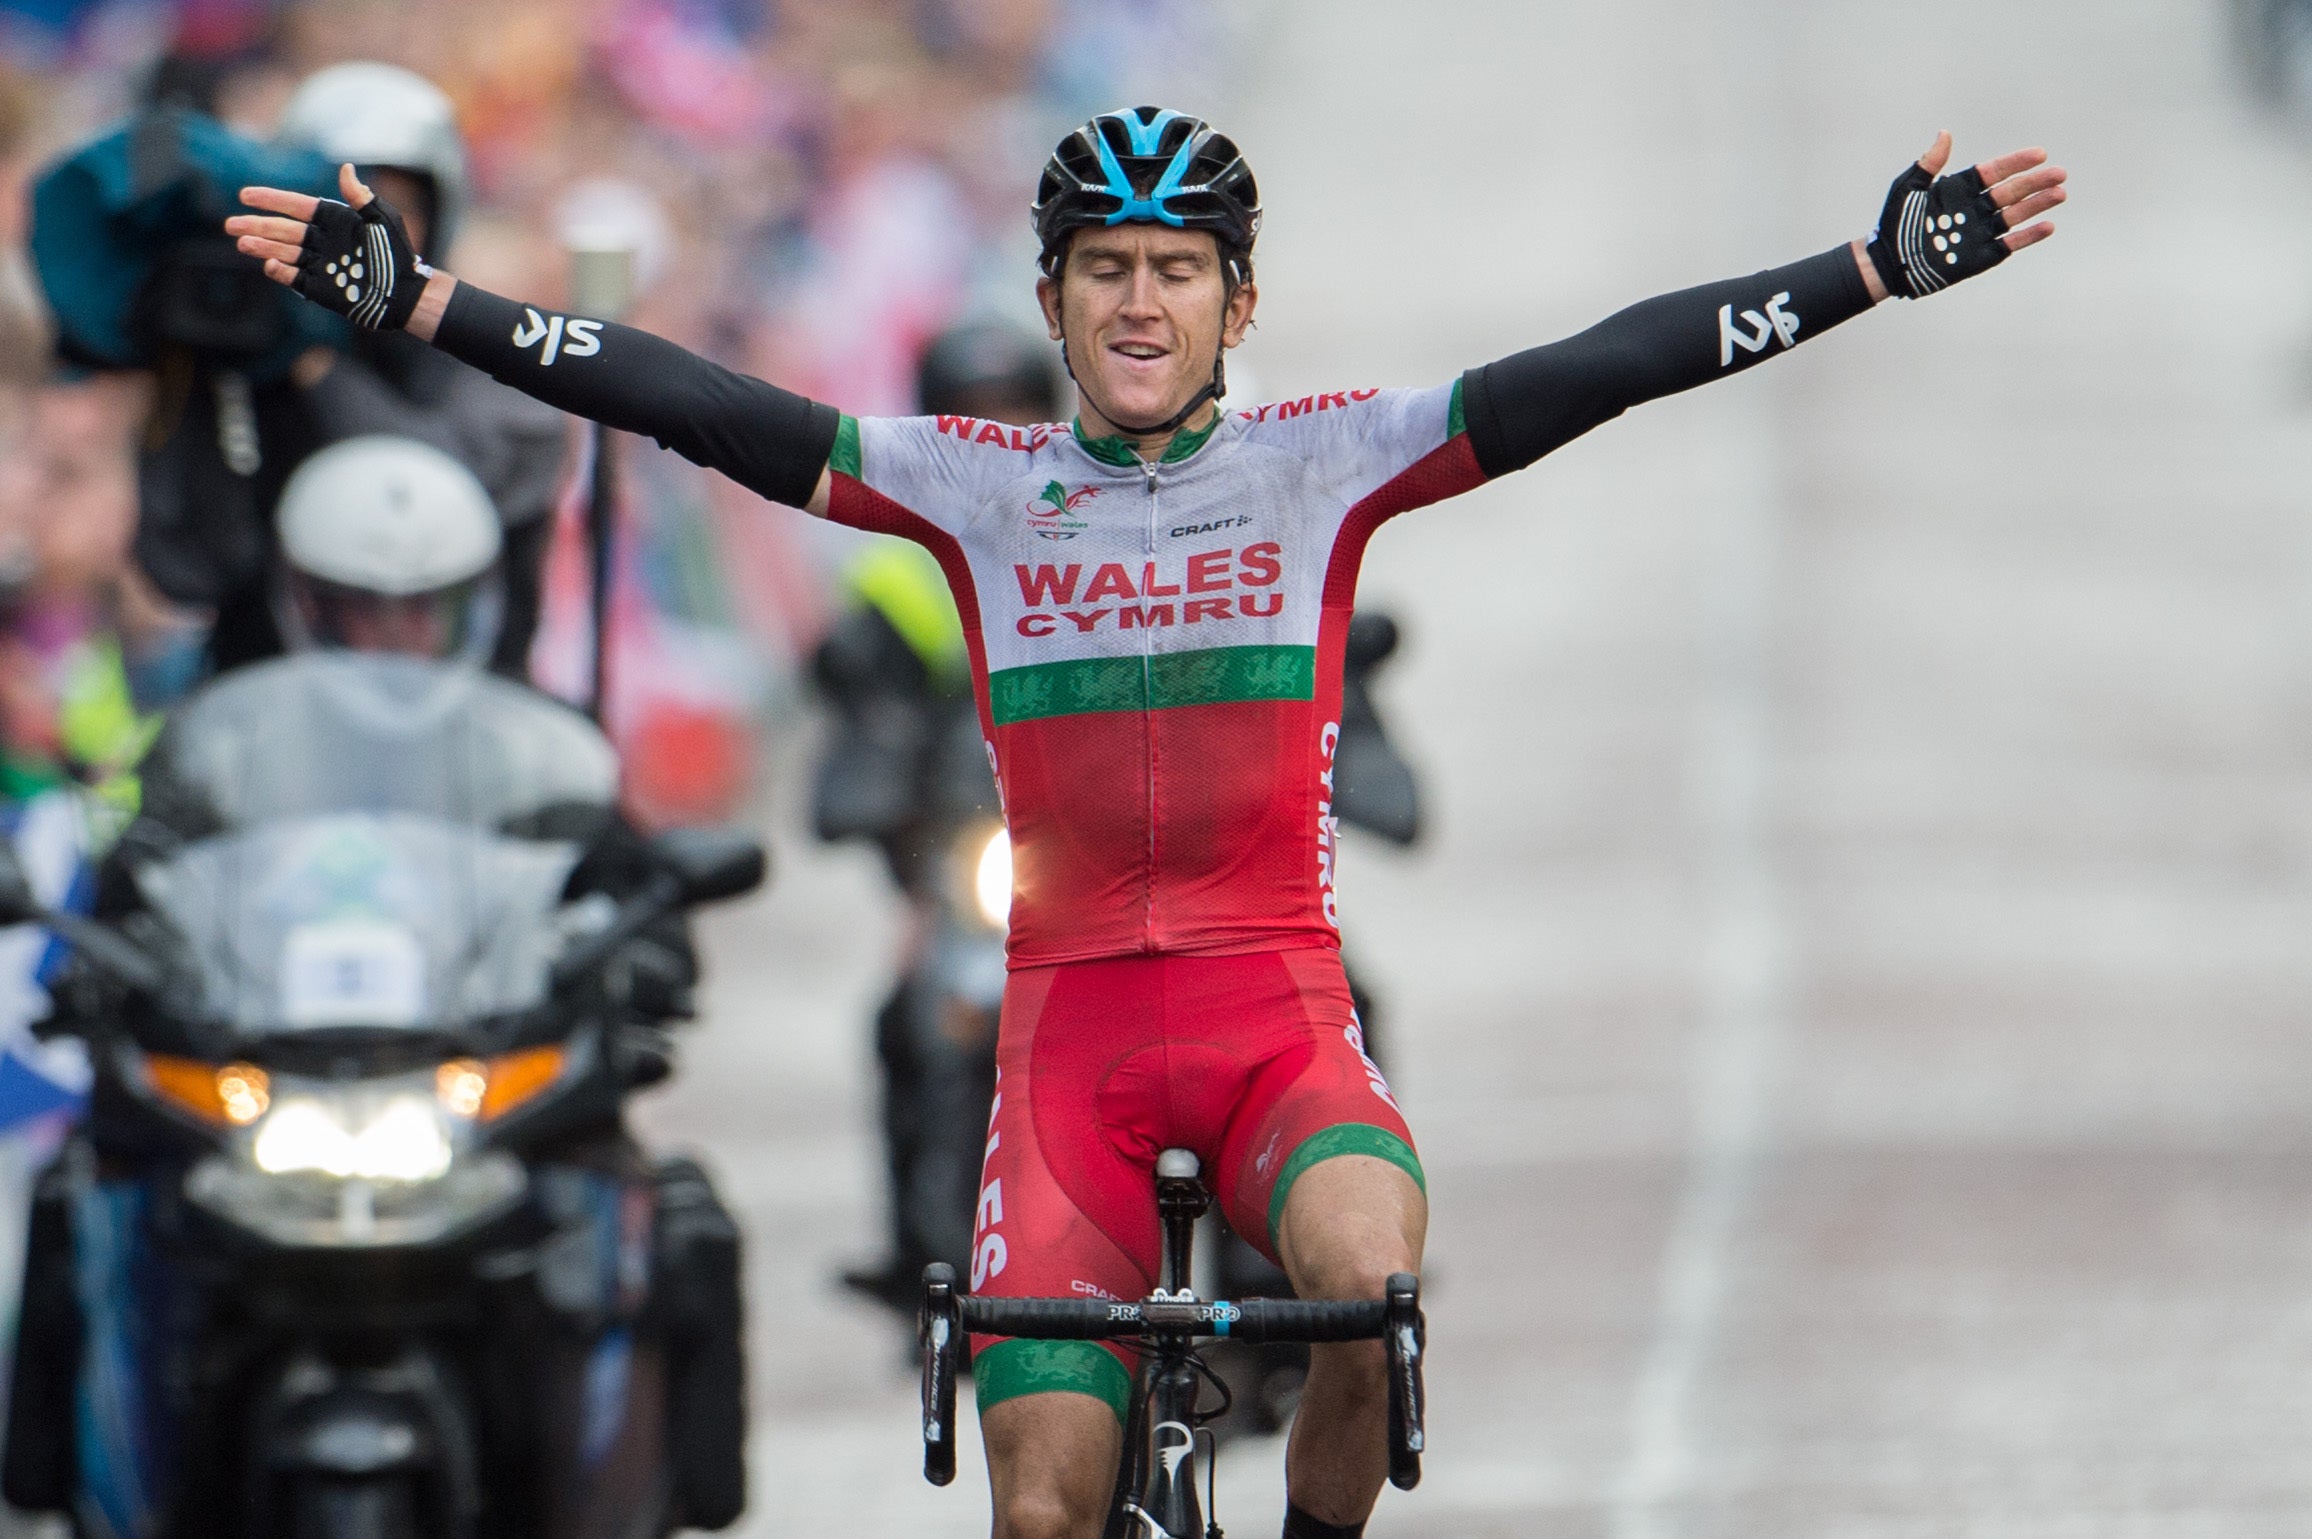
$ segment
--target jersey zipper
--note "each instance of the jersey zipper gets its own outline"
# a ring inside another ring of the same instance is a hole
[[[1146,887],[1144,903],[1143,950],[1148,953],[1156,952],[1154,900],[1156,889],[1159,773],[1153,697],[1153,626],[1143,627],[1143,727],[1147,781],[1148,848],[1144,876]],[[1147,517],[1143,557],[1152,562],[1155,553],[1159,503],[1158,490],[1159,467],[1156,461],[1143,460],[1141,467],[1144,477]]]

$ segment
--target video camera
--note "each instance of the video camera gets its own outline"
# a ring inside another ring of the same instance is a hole
[[[138,342],[154,353],[177,347],[218,364],[247,367],[279,349],[293,326],[283,292],[226,242],[191,235],[164,245],[131,310],[131,329]]]
[[[257,261],[238,252],[220,228],[245,185],[264,184],[327,195],[334,189],[334,168],[319,153],[266,145],[238,135],[212,119],[176,107],[150,110],[68,154],[40,176],[33,193],[32,255],[41,286],[58,321],[59,353],[67,363],[102,369],[156,367],[175,355],[188,357],[197,372],[232,371],[259,385],[278,377],[298,354],[315,345],[344,345],[343,323],[269,282]]]
[[[323,195],[334,189],[334,167],[316,152],[263,145],[195,112],[171,107],[149,110],[66,155],[42,174],[34,187],[31,245],[36,273],[57,321],[60,360],[88,369],[153,369],[161,382],[139,456],[136,562],[165,595],[182,604],[217,608],[263,581],[270,544],[268,518],[282,478],[303,449],[296,415],[269,408],[295,359],[315,346],[345,347],[351,338],[342,321],[266,279],[259,262],[238,252],[221,229],[245,185],[268,185]]]

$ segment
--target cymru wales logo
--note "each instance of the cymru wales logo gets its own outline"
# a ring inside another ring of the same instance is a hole
[[[1100,494],[1100,487],[1087,486],[1071,494],[1056,480],[1047,485],[1043,492],[1025,507],[1029,527],[1044,538],[1056,540],[1070,539],[1090,525],[1076,514],[1076,510]]]

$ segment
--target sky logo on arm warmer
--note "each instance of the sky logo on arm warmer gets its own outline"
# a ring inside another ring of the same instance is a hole
[[[515,347],[525,349],[543,342],[540,360],[541,367],[551,367],[558,356],[585,357],[597,354],[601,347],[599,332],[602,322],[586,319],[566,319],[560,315],[543,316],[534,307],[525,307],[525,323],[516,327],[511,339]]]
[[[1733,363],[1737,346],[1751,355],[1763,353],[1777,337],[1785,349],[1795,346],[1802,322],[1796,314],[1782,308],[1792,297],[1786,290],[1769,300],[1763,312],[1745,309],[1740,318],[1750,330],[1737,327],[1731,304],[1721,306],[1718,313],[1722,369]]]

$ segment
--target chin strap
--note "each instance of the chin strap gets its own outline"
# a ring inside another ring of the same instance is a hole
[[[1075,378],[1071,365],[1069,373],[1078,390],[1117,432],[1118,436],[1135,441],[1145,441],[1175,432],[1208,403],[1218,400],[1225,392],[1224,360],[1216,356],[1212,380],[1197,391],[1179,411],[1161,423],[1148,425],[1120,422]]]
[[[1217,400],[1225,394],[1225,352],[1216,353],[1212,379],[1197,391],[1179,411],[1161,423],[1150,425],[1134,424],[1121,421],[1093,396],[1074,372],[1063,337],[1062,357],[1067,373],[1079,392],[1116,431],[1119,436],[1136,441],[1156,438],[1176,431],[1206,404]]]

